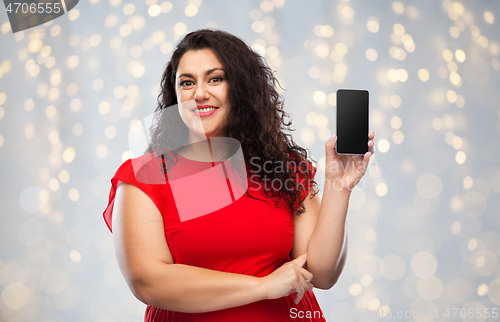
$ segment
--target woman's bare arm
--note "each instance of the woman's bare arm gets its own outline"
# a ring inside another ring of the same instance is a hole
[[[239,306],[266,299],[267,295],[264,285],[258,277],[241,274],[229,273],[181,264],[174,264],[165,237],[164,227],[161,215],[158,209],[151,199],[140,189],[133,185],[119,181],[116,193],[112,221],[112,225],[116,252],[118,263],[128,285],[135,296],[145,304],[168,310],[191,313],[206,312]]]

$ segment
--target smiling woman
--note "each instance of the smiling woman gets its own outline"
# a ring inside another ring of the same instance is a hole
[[[344,232],[345,221],[336,220],[333,240],[326,243],[326,250],[319,247],[312,251],[313,261],[306,252],[319,216],[320,201],[314,177],[316,170],[307,156],[307,151],[294,143],[290,135],[282,132],[292,124],[284,121],[283,101],[277,91],[278,82],[262,57],[237,37],[222,31],[204,29],[190,33],[179,43],[163,74],[156,122],[151,129],[151,140],[145,155],[124,162],[113,177],[108,206],[104,212],[104,217],[114,237],[119,266],[131,290],[138,299],[147,304],[145,321],[325,321],[312,288],[328,289],[336,282],[345,261]],[[247,178],[242,197],[235,198],[237,190],[229,179],[198,180],[217,170],[227,176],[232,165],[219,161],[214,148],[221,138],[238,142],[237,150],[242,151]],[[206,211],[199,216],[183,213],[182,206],[185,200]],[[335,205],[345,217],[346,203],[345,194],[338,194],[327,210]],[[214,209],[208,207],[225,198],[230,202]],[[298,317],[294,312],[310,312]],[[274,182],[262,188],[261,182]],[[325,251],[332,256],[317,256]]]

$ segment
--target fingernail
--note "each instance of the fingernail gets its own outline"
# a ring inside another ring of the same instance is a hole
[[[330,140],[331,143],[334,139],[335,137],[335,134],[333,134]]]

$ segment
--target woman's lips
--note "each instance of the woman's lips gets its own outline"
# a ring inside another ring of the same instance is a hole
[[[214,113],[219,109],[214,107],[212,108],[215,108],[214,110],[210,110],[205,112],[199,112],[199,109],[197,108],[193,110],[194,115],[196,116],[200,116],[200,117],[212,115]],[[205,108],[209,108],[207,107],[202,107]]]

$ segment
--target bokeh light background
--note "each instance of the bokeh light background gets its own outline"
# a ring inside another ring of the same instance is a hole
[[[293,117],[295,141],[310,150],[319,167],[317,178],[322,190],[324,144],[335,131],[335,91],[341,87],[370,90],[370,130],[376,130],[376,145],[370,168],[351,196],[349,210],[349,252],[347,264],[338,284],[328,291],[314,290],[329,322],[335,320],[335,312],[360,308],[367,311],[424,311],[439,309],[441,317],[447,308],[500,308],[500,91],[499,1],[289,1],[160,1],[87,0],[65,15],[42,26],[12,34],[5,10],[0,10],[0,151],[1,155],[0,280],[0,321],[142,321],[145,306],[131,294],[117,265],[112,236],[102,218],[110,187],[110,179],[122,162],[131,157],[126,139],[129,127],[155,110],[161,74],[178,40],[188,32],[205,27],[220,28],[239,36],[265,57],[283,85],[286,109]],[[358,315],[357,320],[370,321],[377,319]],[[480,318],[464,318],[464,322],[485,320]],[[431,321],[425,316],[415,321]]]

